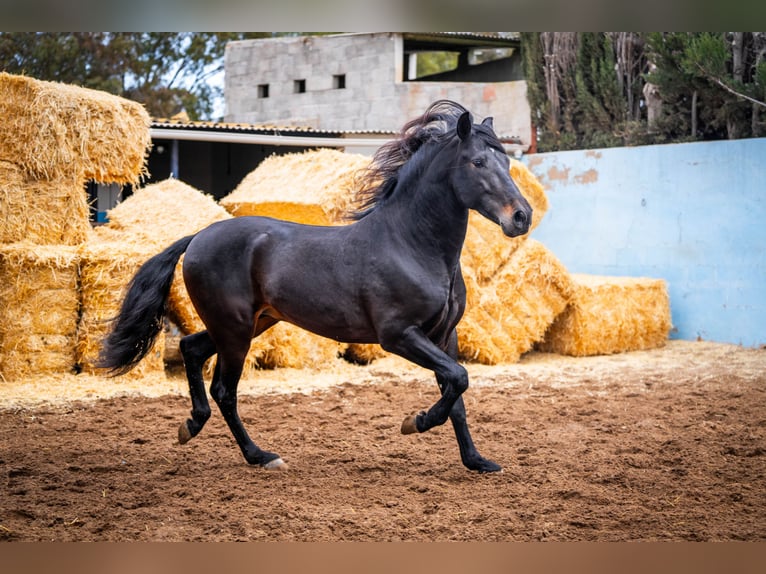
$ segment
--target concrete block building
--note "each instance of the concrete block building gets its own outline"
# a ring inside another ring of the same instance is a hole
[[[529,105],[526,98],[526,83],[523,79],[518,36],[474,33],[361,33],[324,36],[284,37],[233,42],[227,46],[225,57],[225,122],[294,126],[333,131],[395,133],[407,121],[421,114],[435,100],[445,98],[457,101],[472,111],[479,120],[492,115],[497,133],[510,146],[526,151],[531,141],[532,133]],[[455,55],[455,67],[449,71],[419,77],[415,71],[418,56],[425,52],[440,52]]]

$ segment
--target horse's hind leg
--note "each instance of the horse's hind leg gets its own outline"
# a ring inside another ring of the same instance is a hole
[[[237,389],[250,343],[251,331],[243,329],[239,337],[236,337],[236,329],[231,324],[227,332],[226,342],[221,342],[218,357],[217,371],[210,389],[212,397],[216,402],[246,460],[249,464],[258,465],[268,469],[277,469],[286,470],[287,466],[277,454],[263,450],[254,443],[247,433],[239,416],[237,406]]]
[[[211,411],[205,390],[204,380],[202,371],[205,363],[216,351],[215,345],[206,330],[186,337],[181,340],[180,345],[189,386],[192,403],[191,417],[180,425],[178,433],[178,440],[180,444],[184,444],[199,433],[210,416]]]

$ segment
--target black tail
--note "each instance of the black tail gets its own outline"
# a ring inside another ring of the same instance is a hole
[[[162,252],[152,257],[143,264],[131,281],[119,314],[114,321],[113,329],[104,341],[98,362],[98,367],[108,369],[112,375],[123,374],[134,368],[151,349],[157,336],[163,327],[164,319],[167,313],[167,302],[177,262],[195,235],[191,235],[177,241]]]

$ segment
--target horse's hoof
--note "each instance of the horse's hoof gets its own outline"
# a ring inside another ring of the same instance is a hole
[[[187,421],[185,421],[179,426],[178,433],[178,441],[180,445],[186,444],[192,437],[193,439],[191,432],[189,431]]]
[[[401,428],[401,434],[405,434],[403,435],[418,433],[419,431],[417,427],[416,422],[418,414],[414,414],[406,417],[402,423]]]
[[[481,458],[466,465],[469,470],[477,471],[481,474],[490,473],[502,473],[503,471],[502,467],[498,464],[488,459]]]
[[[262,465],[263,469],[270,470],[285,471],[289,470],[289,466],[281,458],[277,458]]]

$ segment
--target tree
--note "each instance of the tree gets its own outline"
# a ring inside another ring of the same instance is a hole
[[[7,33],[0,33],[0,70],[18,74],[26,74],[42,80],[65,82],[102,90],[143,103],[153,117],[169,117],[183,110],[193,119],[211,118],[215,98],[220,95],[221,88],[210,83],[209,79],[223,69],[223,56],[226,43],[232,40],[272,35],[255,33],[92,33],[88,32],[68,33]]]
[[[764,136],[766,129],[766,32],[700,33],[547,33],[522,33],[522,44],[530,105],[537,130],[539,151],[636,144]]]
[[[528,89],[528,97],[533,116],[532,120],[538,131],[538,150],[549,151],[555,149],[572,149],[577,147],[577,133],[573,117],[576,88],[574,73],[578,44],[578,33],[521,33],[521,46]]]
[[[643,36],[635,33],[522,33],[522,47],[528,84],[528,95],[538,131],[539,150],[627,145],[644,142],[638,126],[644,114],[641,103],[643,83],[640,78],[647,65],[643,52]]]

